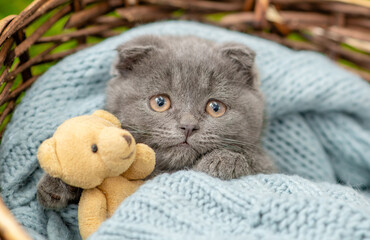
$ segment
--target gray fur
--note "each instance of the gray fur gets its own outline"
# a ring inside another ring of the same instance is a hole
[[[146,143],[155,150],[157,163],[153,176],[162,172],[171,172],[183,169],[193,169],[197,171],[201,171],[222,179],[238,178],[245,175],[260,173],[270,173],[274,171],[273,164],[261,149],[260,139],[263,126],[264,110],[264,103],[262,94],[259,89],[259,79],[254,61],[255,53],[244,45],[233,43],[220,44],[190,36],[183,37],[165,36],[141,36],[117,47],[118,55],[110,72],[115,76],[108,83],[107,92],[106,109],[118,117],[122,123],[123,127],[129,130],[138,142]],[[171,108],[161,113],[153,111],[149,105],[150,97],[157,94],[167,94],[171,100]],[[206,105],[209,99],[217,99],[226,104],[228,109],[222,117],[214,118],[205,112]],[[187,140],[190,146],[177,146],[186,140],[183,125],[193,125],[200,129],[191,133]],[[53,184],[45,181],[37,187],[40,193],[40,186],[49,189],[54,189],[45,185]],[[76,197],[66,193],[66,197]],[[49,206],[44,200],[43,206]]]
[[[47,174],[44,175],[39,182],[37,186],[37,198],[39,202],[43,207],[51,209],[58,209],[66,207],[68,203],[78,203],[82,191],[80,188],[76,188],[68,185],[58,178],[54,178]]]
[[[254,63],[255,53],[244,45],[233,43],[218,44],[213,42],[189,36],[185,37],[163,36],[141,36],[118,47],[118,59],[116,63],[116,76],[108,83],[106,109],[114,114],[121,120],[123,127],[130,130],[138,142],[146,143],[155,150],[157,158],[156,171],[174,171],[182,169],[195,169],[223,179],[237,178],[244,175],[263,172],[267,173],[273,171],[273,166],[261,149],[260,138],[263,124],[264,100],[259,88],[259,82],[256,67]],[[159,113],[152,110],[148,103],[150,97],[157,94],[166,94],[170,96],[171,102],[171,108],[165,112]],[[217,118],[210,117],[205,111],[206,104],[209,99],[216,99],[225,103],[229,107],[224,116]],[[193,132],[188,141],[191,147],[181,147],[175,146],[185,140],[184,130],[180,128],[186,121],[191,124],[199,125],[199,130]],[[219,160],[218,168],[210,166]]]

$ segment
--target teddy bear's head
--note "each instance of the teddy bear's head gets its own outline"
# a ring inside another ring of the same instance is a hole
[[[68,120],[58,127],[56,131],[52,137],[43,142],[39,148],[37,156],[41,166],[50,175],[61,179],[68,184],[74,186],[86,189],[95,187],[101,184],[105,178],[117,176],[126,171],[134,161],[136,153],[136,144],[134,139],[128,131],[121,129],[121,125],[118,119],[111,114],[100,109],[93,114],[76,117]]]

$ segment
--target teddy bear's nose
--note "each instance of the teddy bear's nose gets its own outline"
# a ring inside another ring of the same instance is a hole
[[[123,135],[123,137],[126,141],[129,146],[130,146],[130,145],[132,141],[131,137],[127,135]]]

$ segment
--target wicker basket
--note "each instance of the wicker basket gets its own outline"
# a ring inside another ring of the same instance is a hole
[[[21,99],[25,90],[49,67],[62,58],[79,50],[87,47],[105,38],[118,34],[123,31],[139,24],[167,19],[180,19],[200,21],[248,33],[278,42],[294,49],[299,49],[319,51],[326,54],[340,65],[362,76],[366,80],[370,82],[370,1],[366,0],[213,0],[61,0],[35,0],[23,11],[18,15],[12,15],[0,20],[0,139],[14,109]],[[17,224],[1,201],[0,204],[0,239],[29,239]]]
[[[20,226],[16,221],[14,217],[12,216],[10,212],[4,204],[0,197],[0,240],[29,240],[31,239]]]

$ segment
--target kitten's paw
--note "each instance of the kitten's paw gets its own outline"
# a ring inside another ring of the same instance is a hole
[[[193,168],[193,170],[198,171],[204,172],[214,177],[226,180],[231,179],[239,178],[239,177],[251,174],[253,172],[247,160],[244,155],[226,150],[214,150],[204,156],[197,162]]]
[[[59,209],[63,208],[67,206],[69,202],[78,202],[79,198],[81,194],[81,189],[68,185],[58,178],[54,178],[47,174],[45,174],[40,181],[37,186],[37,198],[39,202],[44,208],[51,209]]]

